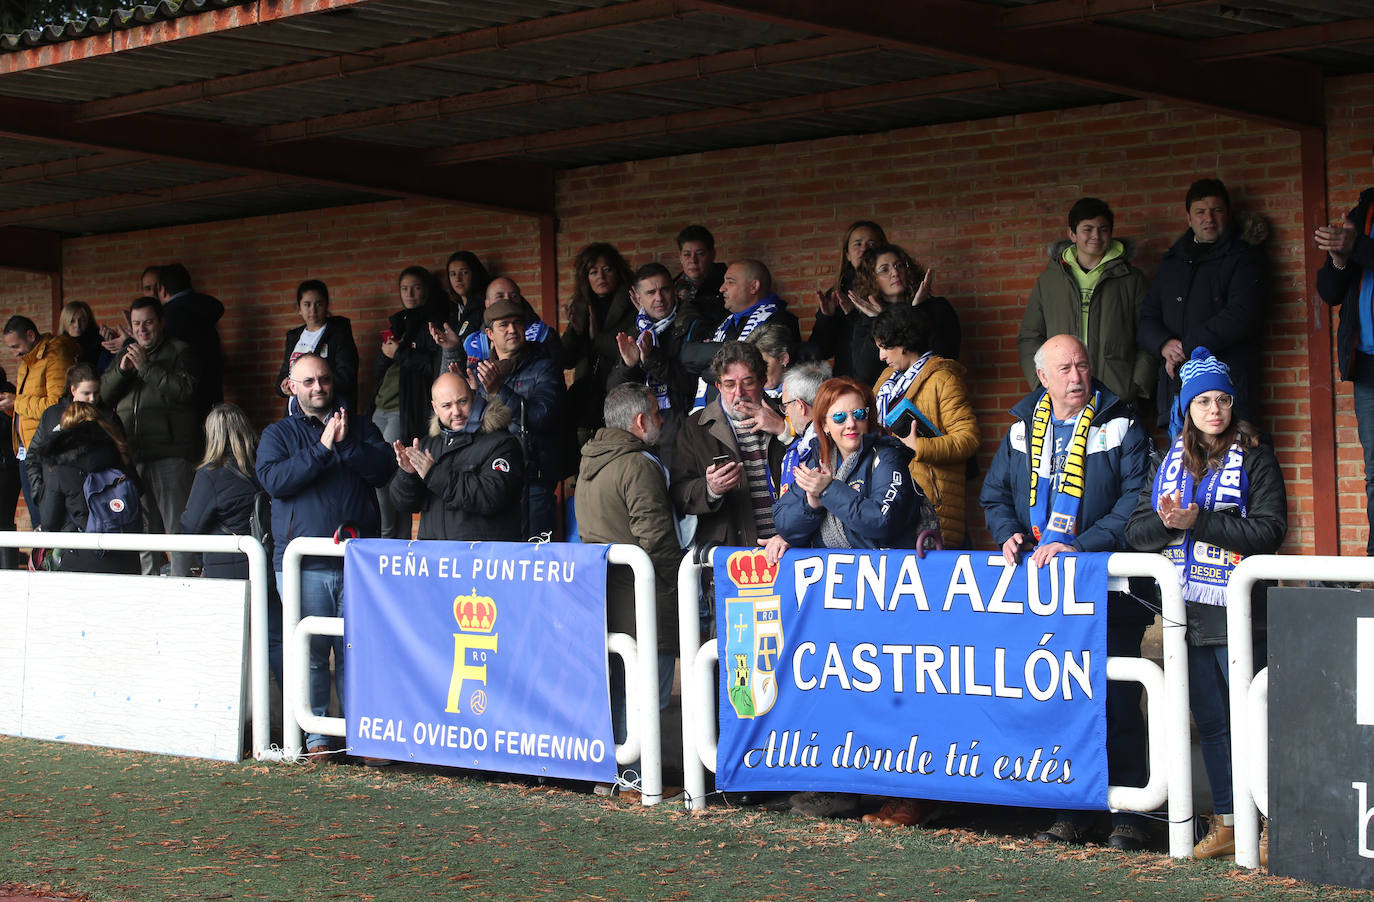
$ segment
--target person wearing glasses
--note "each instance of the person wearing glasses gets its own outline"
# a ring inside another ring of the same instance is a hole
[[[849,377],[837,377],[822,382],[811,406],[816,448],[807,461],[797,461],[772,512],[779,536],[764,547],[772,559],[788,547],[850,549],[913,547],[922,498],[907,473],[911,452],[896,440],[883,434],[876,421],[876,402],[871,388]],[[863,797],[847,793],[807,791],[793,794],[788,800],[794,812],[808,816],[837,818],[858,815]],[[895,800],[881,812],[885,819],[908,800]],[[922,813],[908,823],[919,823]]]
[[[1284,478],[1271,446],[1261,442],[1254,427],[1234,414],[1235,389],[1227,366],[1200,346],[1182,366],[1177,412],[1182,421],[1181,430],[1154,476],[1142,490],[1126,529],[1126,538],[1134,550],[1163,553],[1177,568],[1186,606],[1190,705],[1199,733],[1203,761],[1215,806],[1208,833],[1194,847],[1195,858],[1214,858],[1235,854],[1230,749],[1226,586],[1232,571],[1245,555],[1276,553],[1287,532],[1287,502]],[[1267,646],[1264,600],[1267,586],[1258,582],[1252,590],[1254,662],[1263,667]],[[1261,841],[1261,864],[1267,864],[1267,826]]]
[[[872,344],[872,328],[874,320],[882,311],[895,305],[920,307],[930,316],[932,323],[931,345],[936,355],[952,360],[959,358],[961,330],[957,314],[948,299],[932,295],[931,272],[924,269],[900,246],[884,243],[866,249],[858,263],[854,288],[847,295],[854,312],[853,341],[864,346],[853,348],[851,376],[867,384],[873,384],[884,367]]]
[[[906,474],[911,452],[893,438],[883,435],[876,422],[876,404],[872,389],[846,376],[824,381],[814,398],[813,419],[817,450],[811,463],[798,463],[792,472],[793,481],[774,505],[774,518],[780,536],[792,546],[831,548],[877,548],[910,547],[914,538],[914,526],[919,504],[919,491]]]
[[[377,489],[384,488],[397,469],[396,454],[372,420],[342,406],[336,396],[334,374],[328,361],[313,352],[298,356],[289,373],[296,403],[291,414],[267,426],[261,436],[256,457],[256,477],[272,499],[273,566],[280,592],[284,552],[292,540],[300,536],[332,537],[343,523],[355,524],[360,538],[377,538],[381,531]],[[300,576],[301,616],[343,616],[343,558],[311,557],[304,559]],[[310,640],[310,704],[315,715],[326,715],[333,682],[343,715],[345,680],[345,644],[342,637],[314,636]],[[329,737],[314,733],[306,739],[311,754],[329,751]],[[331,651],[334,658],[333,677],[330,668]]]
[[[1057,554],[1083,551],[1100,552],[1126,550],[1125,525],[1146,482],[1152,442],[1134,417],[1131,407],[1093,377],[1088,350],[1075,334],[1050,337],[1036,352],[1035,363],[1042,388],[1022,399],[1009,411],[1014,419],[991,464],[980,494],[987,527],[1009,565],[1017,565],[1027,552],[1034,567],[1045,567]],[[1108,681],[1106,696],[1106,746],[1110,785],[1144,786],[1147,772],[1144,719],[1140,708],[1141,688],[1139,683]],[[1145,628],[1153,621],[1154,612],[1122,593],[1110,593],[1107,606],[1106,655],[1138,658]],[[1096,823],[1097,812],[1064,810],[1036,839],[1072,843],[1085,843]],[[1140,814],[1114,812],[1109,845],[1124,850],[1140,850],[1149,840]]]

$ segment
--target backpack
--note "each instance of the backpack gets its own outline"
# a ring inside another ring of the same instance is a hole
[[[140,522],[141,512],[137,488],[125,472],[114,467],[88,473],[83,482],[83,492],[88,508],[88,514],[85,531],[89,533],[123,533]]]
[[[271,531],[271,497],[265,490],[259,489],[253,495],[249,516],[249,534],[264,547],[269,563],[274,559],[274,541]],[[233,466],[226,465],[225,469],[252,485],[255,485],[252,479]],[[228,530],[224,529],[227,534],[232,534]]]

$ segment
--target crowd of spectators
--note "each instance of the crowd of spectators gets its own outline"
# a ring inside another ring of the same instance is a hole
[[[817,292],[818,310],[808,335],[761,259],[719,260],[711,231],[693,224],[677,234],[679,273],[651,260],[635,269],[611,243],[591,243],[576,256],[562,334],[541,319],[517,286],[462,250],[437,271],[409,265],[396,278],[400,304],[375,347],[374,385],[359,385],[359,350],[349,318],[332,313],[324,281],[302,281],[295,296],[302,324],[287,332],[276,382],[234,391],[276,390],[286,414],[257,437],[238,408],[224,404],[219,301],[196,291],[181,264],[149,267],[124,322],[101,325],[81,301],[66,305],[55,336],[19,315],[4,324],[4,340],[19,364],[0,401],[8,441],[0,449],[0,529],[22,493],[35,526],[53,532],[84,527],[77,476],[104,468],[123,469],[144,498],[144,529],[243,533],[255,496],[270,495],[277,570],[287,542],[299,535],[332,535],[344,523],[366,536],[408,538],[417,512],[420,539],[519,540],[580,534],[584,541],[639,543],[659,570],[661,653],[671,676],[676,559],[691,546],[762,546],[774,559],[790,548],[971,548],[966,486],[978,484],[988,530],[1008,561],[1043,565],[1060,552],[1174,548],[1191,533],[1242,554],[1277,547],[1287,527],[1281,479],[1258,421],[1259,343],[1269,291],[1265,261],[1220,181],[1202,178],[1182,199],[1187,228],[1161,260],[1153,284],[1140,272],[1106,202],[1089,196],[1075,202],[1026,303],[1016,345],[1029,392],[1004,422],[978,422],[967,381],[958,308],[935,292],[935,276],[873,221],[855,221],[842,236],[836,279]],[[1370,261],[1368,227],[1353,220],[1316,236],[1332,260],[1319,285],[1326,300],[1364,310],[1370,294],[1356,276]],[[1113,783],[1144,784],[1144,740],[1137,686],[1112,682],[1108,698],[1108,745]],[[1255,501],[1264,498],[1262,538],[1232,539],[1231,522],[1260,515],[1202,495],[1215,476],[1244,465]],[[1108,653],[1136,656],[1153,611],[1124,594],[1108,604]],[[303,613],[337,614],[342,604],[339,563],[318,558],[308,564]],[[1154,486],[1151,433],[1164,427],[1191,479],[1187,497]],[[312,706],[328,705],[331,657],[341,703],[344,645],[320,636],[312,641]],[[1367,328],[1351,339],[1342,320],[1342,373],[1366,380]],[[1041,837],[1081,842],[1094,826],[1092,813],[1065,812]],[[1146,841],[1139,817],[1115,815],[1111,844],[1136,849]],[[912,824],[930,816],[926,807],[888,803],[874,822]],[[984,434],[1003,438],[986,474],[973,461]],[[1199,640],[1199,669],[1215,658],[1213,635]],[[191,556],[172,554],[171,575],[190,573]],[[1216,684],[1197,678],[1198,692],[1215,708]],[[575,500],[563,518],[557,503],[560,484]],[[205,560],[206,575],[223,575],[224,561]],[[1223,838],[1200,851],[1225,855]]]

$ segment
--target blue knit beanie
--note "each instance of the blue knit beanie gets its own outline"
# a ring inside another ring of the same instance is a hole
[[[1234,397],[1236,393],[1229,374],[1229,367],[1210,353],[1206,347],[1195,347],[1190,359],[1180,367],[1181,388],[1170,417],[1170,438],[1176,438],[1181,432],[1188,407],[1195,397],[1208,391],[1219,391]]]

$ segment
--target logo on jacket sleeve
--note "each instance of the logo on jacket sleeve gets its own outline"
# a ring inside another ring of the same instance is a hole
[[[504,458],[498,458],[492,461],[492,470],[504,473],[509,472],[511,468],[509,462]]]

